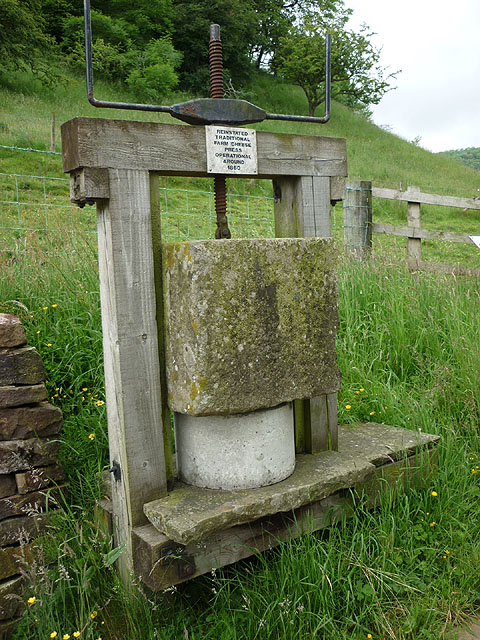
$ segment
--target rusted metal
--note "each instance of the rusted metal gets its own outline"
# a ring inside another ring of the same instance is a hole
[[[265,119],[307,122],[323,124],[330,120],[331,90],[330,55],[331,47],[331,36],[327,33],[326,40],[325,113],[323,117],[293,115],[268,113],[262,109],[242,100],[225,100],[225,105],[213,104],[218,98],[212,96],[213,100],[195,100],[170,106],[119,102],[97,100],[94,95],[92,48],[92,37],[90,0],[84,0],[84,13],[87,96],[90,103],[97,108],[110,108],[168,113],[173,117],[194,125],[216,124],[221,125],[243,125],[255,122],[260,122]],[[214,89],[216,94],[222,80],[222,96],[223,92],[223,72],[218,72],[218,42],[221,50],[221,43],[219,39],[219,25],[211,25],[218,28],[218,41],[216,38],[217,32],[214,33],[214,37],[211,41],[213,62],[215,73]]]
[[[222,44],[220,38],[220,26],[213,23],[210,27],[209,58],[210,84],[210,98],[216,100],[223,100],[224,96],[223,77],[223,59]],[[228,226],[226,188],[226,177],[218,174],[214,179],[214,189],[216,220],[217,227],[215,233],[215,239],[227,239],[231,238],[231,233]]]
[[[201,98],[190,101],[173,105],[170,109],[170,115],[190,124],[195,125],[208,125],[212,124],[237,126],[264,121],[267,115],[264,110],[244,100],[228,99],[217,99]]]
[[[215,99],[224,99],[223,73],[223,56],[222,45],[220,37],[220,26],[216,24],[211,24],[210,29],[209,54],[210,91],[210,98]]]

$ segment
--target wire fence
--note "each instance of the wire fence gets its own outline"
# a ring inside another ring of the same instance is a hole
[[[91,248],[96,245],[96,230],[95,209],[88,207],[81,209],[69,202],[69,179],[64,178],[0,172],[0,253],[10,256],[24,254],[34,250],[42,252],[46,255],[67,254],[77,255],[87,245]],[[187,189],[174,186],[159,186],[161,197],[162,233],[164,241],[176,241],[213,238],[216,226],[214,194],[211,189]],[[274,237],[273,197],[236,193],[230,193],[227,199],[227,210],[233,237]]]

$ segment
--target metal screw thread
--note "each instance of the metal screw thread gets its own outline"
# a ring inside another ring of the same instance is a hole
[[[223,74],[223,61],[222,44],[220,38],[220,29],[218,25],[210,25],[209,57],[210,87],[210,97],[214,99],[224,99]],[[231,233],[228,227],[227,210],[226,185],[226,180],[224,176],[216,176],[214,179],[214,191],[217,228],[215,234],[215,239],[226,239],[231,238]]]
[[[222,44],[220,40],[220,35],[219,28],[215,31],[212,27],[218,27],[218,25],[211,25],[211,31],[209,46],[209,61],[210,83],[210,97],[216,99],[224,99],[223,76],[223,59]]]

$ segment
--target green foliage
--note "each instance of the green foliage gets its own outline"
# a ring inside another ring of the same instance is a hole
[[[369,40],[372,35],[364,25],[358,33],[345,28],[352,11],[344,8],[343,1],[339,1],[329,2],[322,13],[312,12],[304,16],[300,23],[291,27],[287,35],[280,38],[280,44],[271,66],[288,81],[299,85],[305,93],[309,106],[309,112],[313,117],[315,109],[325,100],[325,35],[330,32],[333,42],[332,46],[331,67],[332,96],[351,107],[367,107],[372,104],[377,104],[385,93],[391,89],[390,84],[398,72],[392,73],[385,77],[384,70],[379,64],[380,51],[375,49]]]
[[[224,68],[231,77],[234,83],[247,81],[250,67],[249,51],[254,38],[256,23],[256,16],[250,0],[199,0],[195,2],[188,0],[173,0],[174,18],[173,46],[178,50],[184,52],[183,62],[180,70],[182,86],[205,95],[208,90],[208,48],[210,23],[220,24],[223,49]]]
[[[49,37],[44,33],[44,25],[40,12],[40,0],[3,0],[0,13],[0,31],[2,35],[0,39],[0,57],[4,69],[29,69],[35,72],[41,79],[48,80],[48,65],[44,58],[52,49],[52,43]]]
[[[480,170],[480,147],[470,147],[463,149],[451,150],[442,152],[443,154],[460,162],[467,166],[471,167],[477,170]]]
[[[129,54],[129,60],[135,62],[135,66],[129,74],[126,81],[128,86],[134,90],[141,99],[152,100],[157,99],[173,89],[178,84],[178,77],[174,70],[180,65],[183,55],[174,49],[169,39],[164,38],[157,40],[153,40],[148,44],[143,52]]]

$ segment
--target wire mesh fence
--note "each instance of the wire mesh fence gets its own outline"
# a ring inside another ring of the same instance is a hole
[[[96,244],[95,209],[88,207],[80,209],[69,202],[69,179],[65,178],[9,173],[0,173],[0,253],[11,256],[37,251],[53,256],[60,254],[80,255],[87,244],[91,250]],[[213,189],[187,189],[176,186],[159,186],[162,221],[162,234],[164,242],[214,238],[216,225]],[[249,238],[274,236],[273,196],[230,193],[227,199],[227,209],[233,236]]]

